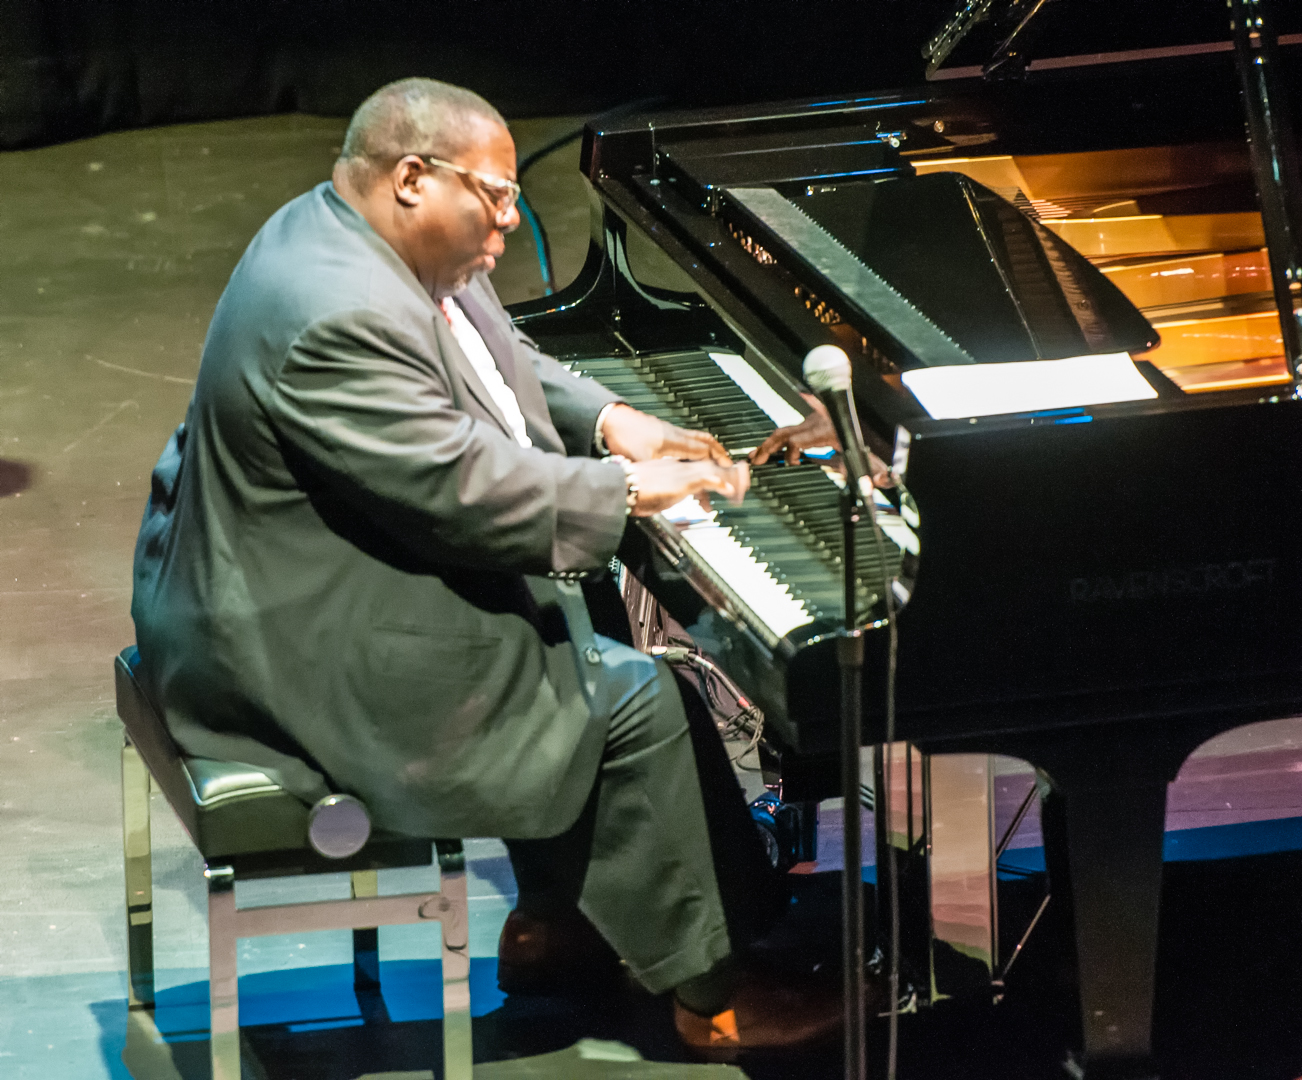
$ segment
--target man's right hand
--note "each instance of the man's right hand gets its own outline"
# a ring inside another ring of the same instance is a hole
[[[631,511],[632,516],[650,516],[668,509],[689,495],[698,495],[712,492],[722,495],[731,502],[740,503],[750,483],[749,467],[745,461],[726,467],[707,461],[680,461],[669,459],[655,459],[636,463],[634,470],[638,491],[636,504]]]

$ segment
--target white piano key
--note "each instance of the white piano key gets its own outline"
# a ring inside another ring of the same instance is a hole
[[[803,602],[791,596],[789,586],[776,581],[767,571],[767,564],[756,560],[751,549],[733,537],[731,528],[718,524],[716,511],[706,511],[695,497],[690,497],[666,512],[665,516],[679,525],[679,536],[728,586],[775,636],[780,638],[793,629],[813,620]]]
[[[918,524],[918,514],[906,505],[903,512],[897,511],[892,503],[880,490],[872,488],[872,498],[876,512],[876,520],[884,536],[900,549],[919,555],[920,545],[917,535],[910,526]],[[836,470],[825,466],[823,472],[843,491],[846,484],[845,478]]]
[[[777,427],[798,425],[803,419],[802,414],[776,392],[749,363],[734,353],[712,351],[707,354],[731,380],[762,410],[769,416]]]
[[[677,525],[684,525],[697,522],[713,520],[714,513],[705,509],[696,496],[689,495],[673,506],[663,512],[664,518]]]
[[[873,501],[876,508],[876,520],[883,533],[896,547],[916,555],[920,553],[919,540],[907,520],[907,515],[896,509],[881,491],[873,489]]]

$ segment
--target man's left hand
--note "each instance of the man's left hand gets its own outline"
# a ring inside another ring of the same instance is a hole
[[[818,447],[830,447],[839,453],[842,449],[830,417],[824,405],[815,395],[801,394],[812,410],[800,424],[779,428],[770,434],[749,456],[752,465],[765,464],[773,455],[778,454],[790,465],[796,465],[800,462],[802,451]]]
[[[620,403],[610,409],[602,423],[602,437],[608,451],[636,462],[659,458],[673,458],[681,460],[710,460],[722,466],[732,465],[731,458],[721,444],[707,432],[682,429]]]
[[[776,429],[748,456],[752,465],[764,465],[773,455],[781,455],[790,466],[799,464],[803,450],[829,445],[839,453],[842,449],[830,417],[821,401],[813,395],[801,394],[813,410],[800,424]],[[872,472],[871,480],[874,486],[880,488],[893,488],[896,482],[889,466],[869,450],[868,462]],[[837,468],[844,475],[845,469],[843,459],[837,457]]]

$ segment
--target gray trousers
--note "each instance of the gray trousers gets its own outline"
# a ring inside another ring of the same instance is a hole
[[[575,824],[561,836],[542,840],[507,840],[519,888],[519,909],[544,918],[554,909],[577,904],[648,990],[658,994],[706,972],[733,949],[718,885],[693,743],[677,682],[666,664],[610,639],[597,636],[615,704],[602,762],[590,797]],[[740,791],[724,794],[744,813]],[[748,840],[759,843],[753,826],[749,826]]]

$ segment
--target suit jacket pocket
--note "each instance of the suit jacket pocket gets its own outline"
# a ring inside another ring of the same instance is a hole
[[[374,626],[371,630],[370,650],[373,670],[378,677],[403,680],[412,685],[428,688],[476,687],[490,678],[501,643],[494,639],[473,635],[448,635],[426,629],[395,626]]]
[[[502,642],[491,638],[430,633],[426,628],[372,627],[367,644],[370,709],[375,722],[386,731],[385,740],[402,758],[413,760],[429,758],[451,762],[462,750],[479,742],[499,717],[510,686],[509,658]]]
[[[427,625],[407,626],[373,625],[364,642],[366,712],[381,731],[380,739],[404,761],[427,760],[434,771],[485,767],[466,764],[481,754],[495,756],[503,752],[496,742],[506,736],[510,746],[530,742],[538,716],[546,717],[554,692],[548,687],[544,651],[527,626],[517,635],[476,632],[437,632]],[[510,733],[527,717],[535,717],[518,736]]]

